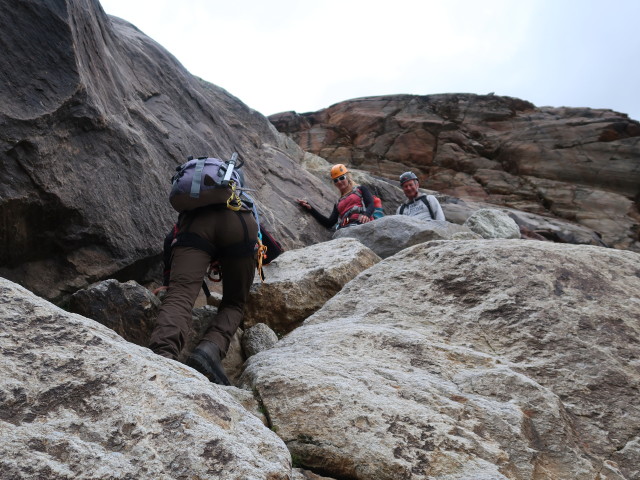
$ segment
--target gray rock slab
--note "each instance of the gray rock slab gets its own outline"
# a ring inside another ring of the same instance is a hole
[[[291,457],[283,441],[222,388],[210,383],[203,376],[180,363],[159,357],[148,350],[125,341],[114,332],[94,321],[62,310],[13,283],[0,278],[0,349],[0,432],[0,470],[2,478],[38,479],[115,478],[157,479],[200,478],[286,480],[291,476]]]
[[[279,341],[276,346],[249,359],[241,381],[258,391],[273,425],[304,469],[320,468],[330,477],[365,479],[560,479],[591,480],[598,477],[619,480],[637,478],[640,467],[638,445],[640,362],[640,255],[629,251],[521,240],[435,241],[411,247],[373,266],[352,281],[300,327]]]
[[[340,229],[334,233],[333,238],[356,238],[382,258],[386,258],[404,249],[414,245],[432,240],[445,240],[452,239],[453,235],[460,232],[472,233],[469,228],[444,221],[431,221],[419,216],[389,215],[369,223]]]
[[[508,215],[496,209],[482,209],[473,213],[464,223],[469,229],[486,239],[494,239],[498,238],[505,239],[520,239],[521,234],[517,223]]]
[[[251,288],[245,309],[244,324],[247,328],[263,322],[279,334],[286,333],[297,327],[309,316],[323,306],[325,302],[342,289],[344,285],[360,273],[381,260],[371,249],[354,239],[346,238],[319,243],[305,248],[286,251],[265,268],[265,283],[255,282]]]

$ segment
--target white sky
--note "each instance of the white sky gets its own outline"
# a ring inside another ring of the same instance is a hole
[[[476,93],[515,96],[540,106],[610,108],[640,120],[640,0],[470,0],[179,0],[99,0],[105,11],[131,22],[173,54],[193,74],[223,88],[254,109],[265,115],[291,110],[301,113],[323,109],[337,102],[365,96],[395,94]]]

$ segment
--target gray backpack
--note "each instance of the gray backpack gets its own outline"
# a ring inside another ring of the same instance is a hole
[[[177,172],[172,179],[172,189],[170,195],[170,203],[176,211],[180,212],[214,204],[225,204],[241,207],[239,194],[242,188],[243,179],[239,169],[243,164],[236,166],[237,155],[235,152],[231,159],[225,162],[217,158],[207,157],[194,158],[190,156],[188,161],[176,168]]]

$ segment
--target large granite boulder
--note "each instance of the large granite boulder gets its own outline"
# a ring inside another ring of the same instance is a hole
[[[640,124],[626,115],[615,111],[584,108],[538,108],[529,102],[514,98],[494,95],[443,94],[439,95],[393,95],[346,100],[319,111],[306,113],[286,112],[268,117],[278,130],[286,134],[307,151],[325,158],[331,163],[343,163],[395,181],[404,170],[414,170],[420,178],[422,187],[469,201],[482,202],[575,222],[599,233],[607,245],[640,251],[640,213],[639,209],[640,161]]]
[[[0,181],[0,273],[44,297],[61,302],[78,289],[107,278],[144,283],[159,277],[162,240],[177,216],[168,203],[171,176],[188,155],[212,155],[226,159],[236,151],[245,162],[246,180],[266,220],[287,248],[301,247],[328,235],[321,226],[298,223],[294,198],[305,195],[318,204],[334,192],[299,165],[304,153],[296,144],[280,135],[266,119],[226,91],[188,73],[173,56],[131,24],[106,15],[96,0],[67,0],[55,2],[17,1],[0,3],[0,67],[4,76],[0,86],[0,162],[4,168]]]
[[[546,215],[541,215],[505,207],[498,207],[482,202],[469,202],[458,199],[455,203],[450,197],[444,201],[440,201],[447,221],[462,225],[476,212],[483,209],[495,209],[507,214],[514,220],[522,232],[532,232],[548,240],[560,243],[582,244],[586,245],[607,246],[602,240],[602,236],[593,230],[573,222]]]
[[[9,478],[99,478],[106,469],[113,478],[178,478],[184,474],[222,478],[257,478],[448,479],[455,478],[553,480],[577,479],[630,480],[638,479],[640,450],[636,429],[640,416],[637,400],[640,333],[640,255],[596,247],[497,239],[465,241],[432,241],[407,248],[361,272],[296,329],[274,344],[274,336],[248,360],[239,384],[246,389],[213,386],[194,370],[122,340],[112,331],[88,319],[61,310],[10,282],[0,279],[0,345],[5,375],[0,376],[0,415],[4,425],[0,443],[0,470]],[[291,293],[303,297],[318,293],[310,290]],[[328,241],[358,243],[352,239]]]
[[[298,327],[309,316],[320,308],[347,283],[357,275],[381,260],[374,252],[355,239],[345,238],[320,243],[308,247],[285,252],[265,268],[265,281],[253,283],[245,309],[244,324],[246,328],[263,322],[277,333],[284,334]]]
[[[619,480],[640,479],[639,405],[638,401],[640,341],[640,255],[628,251],[530,241],[490,240],[428,242],[406,249],[382,261],[354,279],[303,324],[270,349],[249,358],[242,380],[259,394],[273,428],[278,432],[302,467],[323,472],[331,477],[376,480],[406,479]]]
[[[482,209],[475,212],[465,221],[464,225],[477,234],[486,239],[494,239],[498,238],[511,239],[520,239],[520,229],[516,222],[508,215],[496,209]]]
[[[0,338],[0,372],[0,478],[36,480],[43,479],[113,478],[158,479],[199,478],[286,480],[291,476],[291,457],[284,442],[229,393],[239,391],[233,387],[218,387],[193,370],[177,362],[161,358],[146,349],[125,341],[111,330],[91,320],[64,311],[11,282],[0,278],[0,316],[2,327]],[[245,391],[244,401],[249,402]]]
[[[477,237],[468,227],[455,224],[445,221],[431,221],[419,216],[389,215],[364,224],[339,229],[334,233],[333,238],[355,238],[372,250],[383,259],[390,256],[405,248],[432,240],[450,240],[456,235],[467,234],[467,239]]]

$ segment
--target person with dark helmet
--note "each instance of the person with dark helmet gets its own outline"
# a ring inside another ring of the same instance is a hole
[[[400,184],[408,201],[399,206],[396,213],[400,215],[406,215],[413,216],[423,214],[428,214],[431,220],[445,220],[445,216],[440,204],[435,196],[423,194],[419,191],[419,181],[415,173],[409,171],[400,175]]]
[[[335,205],[329,217],[324,216],[308,203],[308,201],[303,199],[297,199],[298,204],[306,210],[322,225],[329,228],[337,225],[337,229],[355,225],[363,224],[373,220],[374,211],[376,207],[374,202],[374,198],[369,189],[361,185],[356,185],[350,173],[344,164],[337,164],[332,167],[330,173],[334,184],[339,191],[341,196]]]

